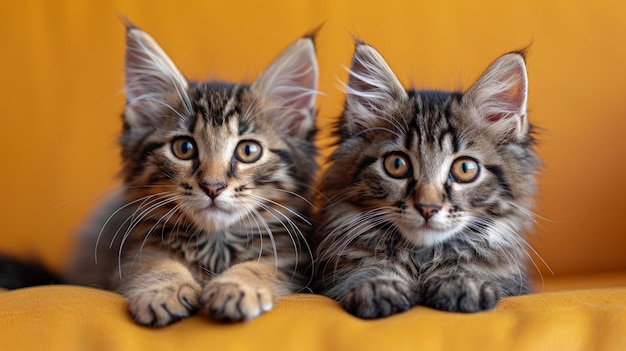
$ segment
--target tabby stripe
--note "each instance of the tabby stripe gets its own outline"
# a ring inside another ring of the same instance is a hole
[[[227,178],[230,179],[235,178],[236,176],[236,161],[235,157],[232,157],[230,161],[229,170],[228,168],[227,174]]]
[[[359,163],[355,172],[357,174],[362,172],[366,169],[372,164],[378,160],[378,158],[370,156],[364,156]]]
[[[190,125],[186,126],[187,130],[191,133],[194,133],[196,128],[199,117],[198,114],[204,118],[207,118],[203,116],[207,113],[206,112],[203,107],[195,103],[192,105],[195,112],[196,117],[194,118],[189,118],[185,119],[189,124]]]
[[[421,115],[421,111],[419,107],[416,103],[416,111],[413,115],[409,125],[413,129],[413,133],[407,133],[410,138],[408,138],[406,145],[409,150],[413,148],[415,138],[419,139],[419,138],[421,134],[421,130],[419,124],[419,119],[418,119]]]
[[[200,168],[201,164],[201,162],[199,158],[194,158],[192,162],[192,168],[190,172],[190,176],[191,176],[197,173]]]
[[[164,177],[164,173],[159,172],[155,172],[151,174],[147,183],[150,184],[155,184],[159,182],[160,180],[164,180],[168,178]]]
[[[154,151],[164,146],[164,143],[154,142],[149,143],[144,147],[136,160],[134,168],[132,173],[135,175],[142,173],[143,169],[148,157],[152,155]]]
[[[252,130],[252,126],[248,121],[244,120],[240,120],[239,123],[239,134],[240,136],[245,134],[251,131]]]
[[[293,163],[293,159],[291,155],[288,151],[280,149],[270,149],[271,152],[277,155],[278,155],[282,162],[290,165]]]
[[[394,203],[393,206],[398,208],[402,210],[404,210],[406,207],[406,205],[404,201],[398,201]]]
[[[496,176],[497,179],[500,186],[503,188],[504,192],[504,196],[512,200],[513,196],[509,183],[505,180],[504,172],[500,166],[494,165],[485,165],[485,168]]]
[[[440,150],[444,150],[444,142],[447,136],[452,134],[451,131],[452,130],[446,129],[437,135],[437,141],[436,139],[439,149]]]
[[[223,121],[228,122],[233,115],[241,115],[240,100],[244,90],[238,86],[234,88],[234,94],[228,101],[225,107],[223,114]]]
[[[411,150],[412,148],[415,136],[415,132],[409,131],[408,131],[404,134],[406,134],[405,143],[404,145],[407,150]],[[411,125],[415,122],[413,121],[412,120]]]
[[[271,152],[277,155],[278,155],[282,162],[283,163],[287,166],[288,172],[290,177],[294,178],[298,178],[297,170],[295,168],[295,164],[293,160],[292,156],[287,150],[275,149],[270,149]]]
[[[453,150],[454,153],[458,153],[459,152],[461,147],[461,143],[460,139],[457,134],[458,133],[454,133],[452,136],[452,140]]]
[[[447,199],[451,199],[452,197],[452,182],[453,182],[451,178],[449,178],[447,182],[444,185],[445,195]]]
[[[233,259],[234,254],[235,256],[235,248],[231,245],[224,245],[221,249],[214,246],[211,251],[213,252],[208,256],[209,260],[203,266],[207,269],[217,274],[221,273],[232,265]]]
[[[368,167],[375,162],[379,158],[369,156],[365,156],[359,163],[354,171],[351,176],[352,182],[353,183],[358,183],[360,174]]]
[[[405,196],[403,197],[407,198],[411,198],[415,191],[417,182],[414,178],[410,178],[406,187]]]

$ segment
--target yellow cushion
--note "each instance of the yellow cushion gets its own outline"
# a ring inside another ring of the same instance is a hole
[[[317,295],[292,295],[280,301],[274,310],[250,322],[235,324],[220,324],[212,321],[205,316],[196,316],[162,329],[152,329],[135,325],[127,315],[125,302],[118,294],[87,288],[68,286],[48,286],[0,293],[0,350],[193,350],[200,349],[223,350],[352,350],[451,350],[455,349],[510,350],[626,350],[626,288],[582,290],[536,294],[503,299],[493,311],[471,314],[446,313],[418,306],[405,313],[380,320],[366,321],[355,318],[343,311],[333,300]]]
[[[74,242],[69,234],[106,194],[120,163],[115,140],[121,127],[124,33],[116,14],[126,16],[154,36],[187,76],[198,78],[213,77],[231,80],[252,79],[291,40],[325,21],[317,42],[321,73],[320,126],[324,138],[339,112],[344,95],[335,87],[347,77],[342,65],[349,65],[352,32],[381,50],[403,82],[427,88],[447,88],[468,84],[495,56],[533,42],[529,63],[531,119],[546,130],[539,147],[546,164],[538,206],[538,236],[533,245],[557,275],[588,272],[590,278],[546,285],[546,290],[603,286],[607,289],[543,293],[506,299],[492,311],[469,315],[445,313],[418,307],[406,313],[378,321],[360,321],[343,312],[336,303],[316,295],[294,295],[279,302],[275,310],[247,324],[220,325],[200,315],[164,329],[154,330],[137,326],[127,317],[125,301],[113,293],[67,286],[43,287],[0,293],[0,350],[113,350],[190,350],[194,349],[343,350],[489,349],[498,350],[626,350],[626,288],[608,289],[612,286],[626,286],[624,275],[597,275],[602,271],[626,269],[623,228],[624,188],[611,181],[626,171],[621,144],[626,123],[622,110],[626,47],[616,36],[626,32],[626,2],[615,1],[590,8],[585,1],[553,2],[530,0],[523,3],[495,1],[478,2],[408,1],[396,6],[381,0],[345,1],[336,0],[251,2],[245,6],[236,1],[159,2],[66,0],[53,2],[5,1],[0,6],[0,66],[4,68],[0,96],[2,108],[2,230],[0,251],[40,259],[60,271]]]

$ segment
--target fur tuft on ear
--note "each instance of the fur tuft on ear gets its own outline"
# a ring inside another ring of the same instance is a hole
[[[465,104],[474,112],[472,117],[479,126],[484,126],[495,137],[500,139],[504,142],[521,139],[528,133],[529,127],[526,114],[527,94],[528,87],[526,70],[523,52],[512,52],[504,55],[494,61],[464,95],[463,99]]]
[[[125,74],[126,82],[125,88],[127,103],[124,118],[130,128],[142,128],[158,126],[161,122],[159,119],[163,113],[164,109],[169,109],[180,115],[192,116],[191,104],[187,95],[187,81],[169,58],[152,37],[126,20],[127,31],[126,36]],[[184,111],[178,111],[180,105]]]
[[[365,43],[357,40],[355,44],[355,49],[349,74],[348,82],[345,88],[346,94],[346,103],[343,123],[344,123],[349,133],[352,134],[375,123],[382,117],[386,117],[386,110],[400,101],[404,101],[408,96],[402,85],[384,59],[377,50]]]
[[[315,129],[315,119],[316,111],[315,107],[318,85],[319,73],[314,42],[314,34],[309,34],[297,40],[286,48],[264,71],[251,86],[251,90],[261,98],[268,101],[278,107],[266,107],[274,110],[266,115],[279,131],[287,135],[300,138],[308,138]]]

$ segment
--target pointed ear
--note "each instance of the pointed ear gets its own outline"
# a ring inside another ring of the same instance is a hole
[[[464,95],[463,101],[473,112],[472,117],[477,124],[484,127],[494,137],[499,139],[504,143],[523,138],[528,132],[529,128],[526,109],[528,84],[524,56],[522,52],[514,52],[502,56],[492,63],[488,68],[468,90]]]
[[[186,94],[187,82],[171,60],[152,38],[145,32],[127,22],[125,68],[126,84],[125,88],[127,103],[124,117],[127,124],[132,128],[154,127],[161,123],[160,117],[165,109],[173,109],[178,113],[178,106],[182,105],[186,112],[191,112],[191,107]]]
[[[301,138],[308,138],[315,129],[315,118],[316,112],[315,107],[319,76],[313,36],[309,35],[301,38],[291,44],[270,64],[251,86],[251,90],[261,98],[268,101],[268,108],[274,110],[266,115],[281,133],[288,135]]]
[[[355,45],[355,49],[349,74],[348,82],[345,88],[346,94],[346,104],[342,122],[350,135],[364,128],[380,121],[380,117],[384,117],[390,106],[395,106],[398,102],[406,100],[408,96],[402,85],[386,62],[377,50],[365,43],[357,41]]]

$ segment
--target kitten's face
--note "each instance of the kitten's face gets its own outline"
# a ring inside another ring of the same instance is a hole
[[[505,213],[513,204],[509,201],[511,181],[526,181],[524,173],[513,154],[483,134],[477,132],[456,114],[463,113],[459,95],[449,95],[438,105],[431,105],[424,109],[418,108],[428,96],[416,96],[406,101],[402,107],[402,126],[385,122],[361,134],[357,146],[353,145],[343,148],[360,151],[349,154],[332,167],[340,169],[345,160],[355,160],[360,167],[349,187],[349,201],[357,204],[360,209],[378,211],[380,217],[391,222],[408,241],[416,245],[432,245],[446,240],[469,226],[479,227],[495,215]],[[347,169],[351,164],[343,164]]]
[[[283,203],[288,197],[287,191],[296,191],[294,174],[289,172],[293,165],[288,161],[292,152],[287,144],[267,125],[253,121],[250,116],[268,113],[247,103],[249,92],[231,94],[225,89],[201,85],[192,89],[202,90],[223,99],[213,98],[211,102],[212,110],[222,111],[229,105],[239,107],[225,113],[231,117],[222,120],[201,106],[208,104],[203,100],[191,101],[198,111],[195,118],[182,123],[175,123],[153,133],[137,147],[136,151],[142,153],[143,162],[142,167],[136,168],[132,177],[131,185],[140,187],[143,196],[160,193],[163,199],[172,199],[189,220],[193,220],[197,226],[206,230],[215,230],[227,227],[247,216],[250,222],[256,221],[253,213],[269,201]],[[176,116],[167,116],[172,121],[180,121]],[[234,89],[249,89],[244,86]],[[243,117],[238,111],[245,111]],[[243,101],[235,101],[239,96]]]
[[[270,212],[277,216],[288,211],[298,212],[299,209],[287,209],[292,201],[306,195],[305,185],[309,183],[316,168],[312,138],[315,129],[313,108],[317,81],[317,68],[311,38],[303,38],[288,47],[251,86],[219,83],[188,83],[152,39],[146,33],[134,28],[129,30],[126,66],[128,103],[124,116],[126,128],[122,137],[124,174],[131,200],[144,201],[141,208],[160,207],[170,211],[162,215],[161,219],[185,227],[191,220],[199,230],[213,231],[223,229],[239,221],[243,227],[263,226],[262,212]],[[274,213],[267,208],[283,205],[284,210]]]
[[[525,112],[526,81],[523,60],[514,53],[495,62],[471,89],[463,94],[428,91],[405,91],[377,52],[363,43],[357,46],[347,90],[348,97],[338,132],[342,139],[326,178],[324,187],[332,201],[348,202],[357,215],[367,217],[374,225],[398,231],[409,243],[418,246],[431,246],[467,232],[467,228],[490,235],[489,229],[497,228],[499,233],[506,232],[511,223],[506,219],[507,214],[529,207],[535,184],[533,176],[537,161],[533,155]],[[501,235],[493,240],[507,240],[506,235]]]

